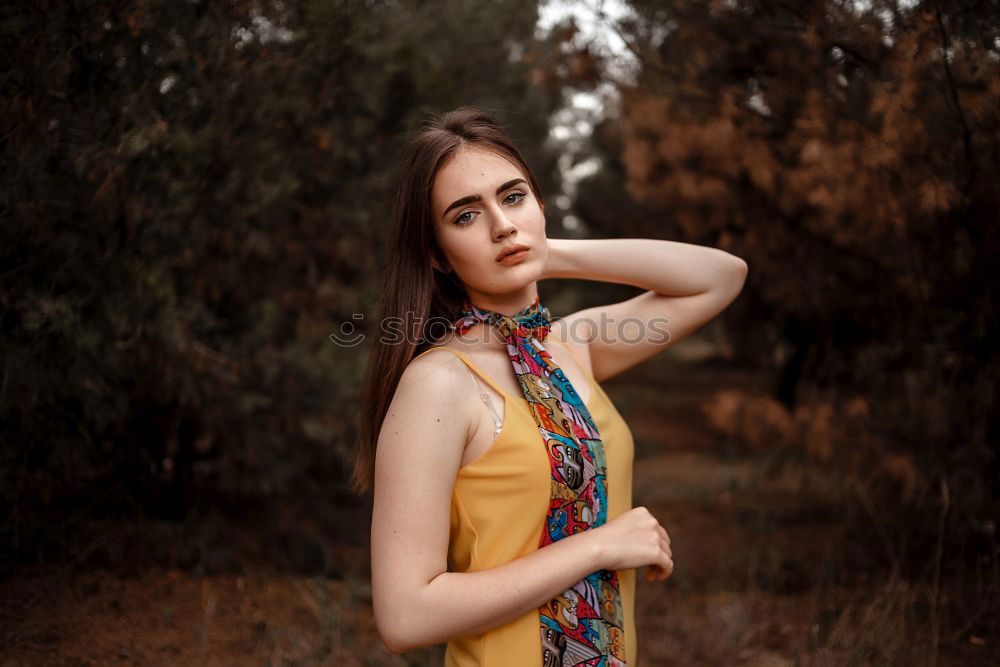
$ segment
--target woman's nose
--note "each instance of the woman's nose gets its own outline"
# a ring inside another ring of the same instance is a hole
[[[517,227],[509,217],[506,211],[499,207],[497,207],[494,212],[492,217],[494,218],[493,235],[495,240],[499,240],[511,234],[516,233]]]

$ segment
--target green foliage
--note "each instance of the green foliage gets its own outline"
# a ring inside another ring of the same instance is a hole
[[[495,111],[525,146],[545,188],[553,187],[553,160],[541,149],[556,94],[531,86],[516,47],[532,41],[537,8],[524,2],[182,2],[20,2],[4,7],[0,26],[9,64],[0,74],[5,91],[0,236],[0,314],[2,454],[0,461],[0,540],[12,547],[0,567],[38,558],[46,539],[37,527],[79,511],[84,500],[111,491],[89,514],[179,518],[223,495],[288,499],[304,513],[337,501],[351,447],[364,350],[335,346],[326,336],[357,312],[371,318],[392,184],[405,133],[430,113],[472,103]]]

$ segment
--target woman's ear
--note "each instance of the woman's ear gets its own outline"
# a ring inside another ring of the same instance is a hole
[[[432,256],[431,261],[432,268],[442,273],[450,273],[451,270],[450,267],[446,268],[442,268],[441,262],[438,262],[437,258],[433,257]]]

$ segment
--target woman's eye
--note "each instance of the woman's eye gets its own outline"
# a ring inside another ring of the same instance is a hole
[[[526,196],[525,193],[518,191],[514,191],[509,194],[505,199],[505,201],[508,201],[510,197],[521,197],[515,201],[509,202],[512,204],[516,204],[523,200]]]
[[[469,219],[465,219],[465,216],[473,214],[471,211],[465,211],[457,216],[454,220],[455,224],[462,226],[469,224],[471,222],[471,218]]]

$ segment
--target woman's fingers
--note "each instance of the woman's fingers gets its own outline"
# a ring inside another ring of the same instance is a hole
[[[654,581],[666,579],[673,573],[673,566],[672,553],[668,542],[662,535],[659,540],[660,553],[657,562],[648,564],[644,578],[648,581]]]
[[[673,569],[672,551],[670,544],[670,539],[665,529],[660,526],[661,538],[661,545],[666,555],[668,562],[665,564],[662,579],[665,579],[672,575]]]
[[[673,568],[672,552],[669,543],[669,538],[661,538],[661,547],[663,551],[664,562],[663,567],[663,574],[661,579],[664,579],[668,577],[672,574]]]
[[[669,541],[665,539],[661,536],[660,541],[660,547],[663,552],[668,556],[672,557],[672,552],[669,543]]]

